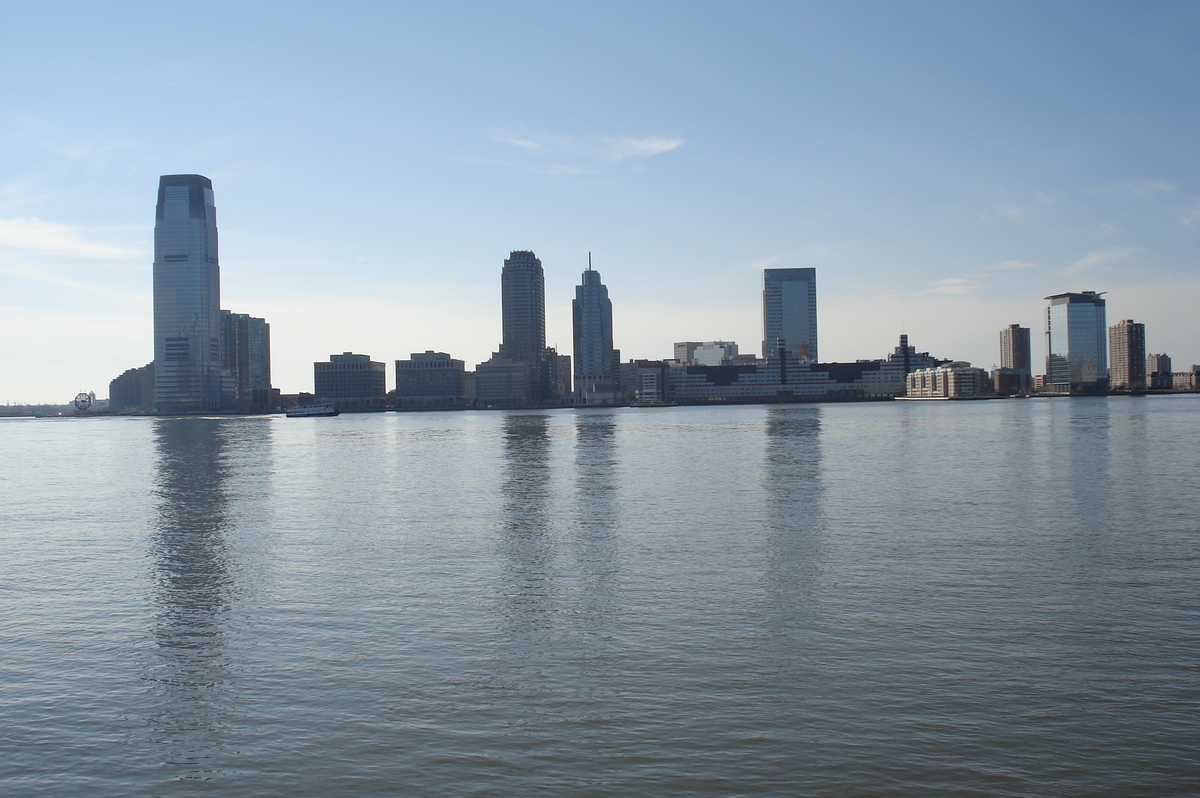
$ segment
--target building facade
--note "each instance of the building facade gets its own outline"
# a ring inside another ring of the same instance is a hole
[[[234,407],[240,411],[264,411],[270,408],[271,396],[270,327],[264,319],[221,309],[222,368],[234,377]]]
[[[155,392],[155,371],[154,362],[140,368],[129,369],[109,383],[109,410],[114,411],[133,411],[148,412],[153,409]]]
[[[1031,332],[1029,328],[1022,327],[1017,324],[1012,324],[1000,331],[1000,368],[1023,370],[1028,373],[1032,374],[1031,341]]]
[[[155,385],[154,412],[169,414],[203,412],[223,409],[232,406],[233,380],[221,367],[220,287],[215,204],[211,181],[200,175],[167,175],[160,178],[154,235],[153,294]]]
[[[545,341],[545,317],[544,274],[541,262],[532,251],[512,251],[504,262],[501,278],[502,302],[502,342],[498,352],[493,354],[490,360],[477,366],[477,405],[488,407],[526,407],[542,405],[551,399],[551,367]]]
[[[1147,387],[1161,390],[1174,388],[1174,379],[1171,358],[1165,354],[1151,354],[1147,356],[1145,366]]]
[[[818,360],[816,281],[815,268],[793,268],[789,269],[764,269],[763,312],[764,337],[762,353],[778,349],[781,339],[784,348],[800,361],[814,361]]]
[[[1046,297],[1049,302],[1046,318],[1047,351],[1046,384],[1049,390],[1059,393],[1084,393],[1107,389],[1109,381],[1105,301],[1101,293],[1086,291],[1079,293],[1065,293]]]
[[[1146,382],[1145,325],[1126,318],[1109,328],[1110,388],[1124,390],[1145,388]]]
[[[612,322],[612,307],[607,288],[601,281],[599,273],[591,269],[590,254],[588,268],[582,275],[581,284],[577,286],[572,304],[575,400],[582,404],[612,404],[615,400],[614,352]]]
[[[984,396],[992,394],[992,383],[986,371],[964,362],[956,362],[934,368],[920,369],[908,375],[906,397],[912,399],[948,399]]]
[[[384,363],[372,361],[368,355],[345,352],[339,355],[331,355],[328,362],[314,362],[314,395],[319,402],[332,404],[339,409],[368,409],[386,407],[386,368]]]
[[[396,389],[395,394],[395,407],[402,409],[459,409],[467,406],[467,398],[464,362],[453,358],[448,354],[428,350],[423,353],[412,353],[409,360],[395,360]]]

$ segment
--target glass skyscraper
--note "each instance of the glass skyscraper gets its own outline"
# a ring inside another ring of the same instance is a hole
[[[778,352],[780,339],[789,354],[801,361],[818,361],[817,337],[816,268],[792,268],[788,269],[764,269],[763,311],[764,337],[762,354],[765,358]]]
[[[1107,329],[1105,303],[1101,293],[1086,291],[1081,293],[1066,293],[1045,297],[1050,303],[1046,315],[1047,351],[1046,383],[1054,392],[1083,392],[1106,389],[1108,385]]]
[[[210,411],[228,407],[232,399],[232,380],[222,369],[219,268],[214,198],[210,179],[201,175],[168,175],[160,177],[154,237],[154,306],[155,412],[168,414]]]
[[[588,404],[596,403],[609,404],[615,400],[613,365],[614,354],[612,324],[612,307],[607,288],[601,281],[600,274],[592,269],[589,255],[588,269],[583,272],[581,283],[576,289],[576,296],[572,303],[575,393],[579,401]]]

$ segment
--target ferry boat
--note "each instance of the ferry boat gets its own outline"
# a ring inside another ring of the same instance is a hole
[[[308,417],[335,416],[339,415],[339,411],[332,405],[328,404],[316,405],[290,408],[285,411],[285,415],[289,418]]]

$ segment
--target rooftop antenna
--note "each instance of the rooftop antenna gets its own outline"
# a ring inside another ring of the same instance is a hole
[[[588,257],[588,272],[592,271],[591,254],[589,250]]]

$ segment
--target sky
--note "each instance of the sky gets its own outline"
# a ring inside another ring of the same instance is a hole
[[[214,180],[224,308],[266,318],[271,325],[273,382],[286,393],[312,390],[312,362],[349,350],[390,362],[432,348],[476,365],[500,343],[500,269],[510,250],[533,249],[546,269],[547,343],[571,352],[571,301],[590,252],[614,303],[614,342],[626,358],[669,358],[674,340],[734,340],[743,352],[760,352],[762,268],[816,267],[821,361],[883,358],[903,331],[919,350],[989,368],[998,363],[998,330],[1014,322],[1034,329],[1034,362],[1044,360],[1044,296],[1069,291],[1105,291],[1109,324],[1128,317],[1146,324],[1147,351],[1171,354],[1178,370],[1200,360],[1200,3],[1110,3],[1084,2],[399,3],[0,3],[0,403],[66,403],[80,390],[106,397],[110,379],[152,360],[152,237],[158,176],[194,172]]]

